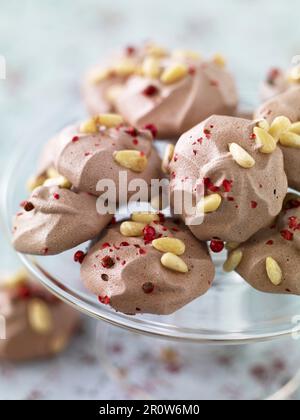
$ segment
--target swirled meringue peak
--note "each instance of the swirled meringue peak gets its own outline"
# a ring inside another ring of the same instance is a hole
[[[265,103],[256,111],[255,116],[258,119],[264,119],[270,124],[270,132],[276,132],[279,143],[284,156],[285,170],[287,174],[289,186],[294,189],[300,192],[300,87],[297,86],[271,99]],[[291,124],[285,120],[281,129],[279,123],[283,116],[290,120]]]
[[[0,340],[0,361],[22,362],[55,356],[66,348],[77,331],[80,324],[78,312],[73,309],[56,298],[40,286],[32,281],[24,270],[20,271],[7,278],[0,279],[0,314],[5,317],[6,325],[6,339]]]
[[[287,191],[287,182],[284,170],[282,153],[273,140],[275,146],[271,153],[263,153],[255,135],[256,122],[232,117],[213,116],[208,119],[182,136],[175,147],[175,152],[170,164],[172,205],[173,209],[179,209],[183,206],[183,217],[193,234],[200,240],[212,240],[241,243],[246,240],[263,227],[268,226],[281,211],[283,201]],[[181,202],[184,190],[192,195],[192,200],[195,208],[193,212],[186,211],[186,204]],[[175,210],[175,214],[180,213]]]
[[[116,101],[116,107],[118,112],[123,115],[126,121],[135,126],[140,127],[154,122],[157,127],[160,138],[177,138],[183,133],[212,114],[231,115],[235,113],[238,102],[236,88],[233,78],[229,72],[214,61],[204,62],[200,60],[191,62],[170,58],[160,61],[158,77],[133,76],[128,80]]]
[[[117,201],[119,196],[120,174],[125,173],[127,180],[122,176],[125,190],[131,181],[138,179],[145,180],[149,186],[152,179],[160,179],[162,175],[161,170],[161,160],[153,144],[152,126],[140,131],[130,126],[122,125],[122,118],[114,114],[102,114],[82,124],[68,127],[59,134],[53,144],[55,151],[54,166],[58,172],[69,180],[73,187],[80,191],[87,192],[97,196],[101,195],[104,191],[97,191],[97,185],[99,181],[108,180],[116,186]]]
[[[300,196],[288,194],[283,209],[275,224],[260,231],[244,244],[240,245],[239,249],[233,252],[242,252],[242,258],[236,270],[249,284],[259,291],[271,293],[290,294],[300,295]]]
[[[88,253],[83,262],[81,270],[81,277],[86,287],[94,294],[99,297],[101,303],[110,305],[117,311],[130,315],[145,313],[164,315],[173,313],[208,291],[213,281],[215,271],[206,244],[198,242],[182,223],[170,220],[165,221],[161,215],[151,223],[148,217],[143,222],[126,222],[122,224],[118,224],[105,231],[100,241]],[[133,220],[144,220],[140,218]]]
[[[61,253],[96,237],[108,225],[112,218],[110,215],[98,215],[96,207],[96,198],[86,193],[76,193],[67,189],[56,187],[57,186],[49,187],[44,186],[38,188],[33,191],[28,201],[22,203],[22,209],[15,217],[13,223],[13,244],[16,250],[23,253],[37,255],[53,255]]]

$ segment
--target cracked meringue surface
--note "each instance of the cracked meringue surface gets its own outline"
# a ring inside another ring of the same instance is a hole
[[[245,241],[260,229],[269,225],[281,211],[283,201],[287,192],[287,181],[283,165],[283,156],[281,151],[278,147],[270,154],[261,153],[255,139],[254,130],[256,123],[252,121],[231,117],[213,116],[183,135],[176,145],[174,155],[169,167],[171,176],[171,197],[173,209],[183,207],[183,217],[193,234],[200,240],[217,240],[240,243]],[[183,196],[178,198],[176,194],[185,192],[192,196],[193,205],[199,205],[204,196],[204,209],[202,205],[200,220],[195,208],[192,212],[188,212],[180,201]]]
[[[300,295],[300,197],[288,194],[283,209],[278,218],[275,224],[260,231],[245,243],[240,245],[239,249],[243,255],[242,259],[236,270],[251,286],[260,291],[270,293],[289,294]]]
[[[18,252],[36,255],[56,255],[94,238],[109,224],[112,219],[112,215],[98,215],[96,207],[96,198],[85,193],[76,193],[67,189],[56,187],[58,186],[48,187],[43,186],[38,188],[33,191],[28,201],[24,202],[22,210],[15,216],[13,223],[13,246]]]
[[[141,236],[135,237],[125,237],[120,231],[122,225],[118,224],[106,230],[103,234],[100,241],[89,251],[83,262],[81,270],[81,277],[87,289],[97,296],[102,303],[111,305],[117,311],[131,315],[142,313],[148,313],[162,315],[171,314],[207,292],[213,282],[215,270],[206,245],[197,240],[182,223],[171,220],[161,221],[144,226]],[[154,247],[155,239],[164,237],[179,239],[185,246],[181,260],[187,267],[187,272],[176,271],[163,265],[165,254]]]
[[[292,123],[296,123],[300,122],[300,87],[297,86],[271,99],[259,107],[255,114],[255,118],[260,119],[265,119],[270,125],[277,117],[286,116]],[[280,147],[284,155],[285,169],[288,179],[289,186],[295,190],[300,191],[300,131],[295,130],[295,134],[299,134],[299,146],[287,147],[280,144]]]

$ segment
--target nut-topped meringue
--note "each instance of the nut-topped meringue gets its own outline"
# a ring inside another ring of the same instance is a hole
[[[288,178],[288,182],[290,187],[300,191],[300,105],[300,87],[296,87],[290,89],[282,94],[275,97],[266,102],[256,111],[255,116],[258,120],[262,119],[266,121],[269,126],[268,129],[271,134],[275,135],[277,141],[284,155],[285,169]]]
[[[100,112],[115,111],[119,112],[128,123],[140,129],[154,123],[157,127],[160,138],[177,138],[184,132],[212,114],[234,115],[238,104],[237,89],[232,75],[227,71],[225,59],[220,55],[216,55],[213,59],[204,61],[197,52],[185,50],[172,51],[152,44],[148,44],[140,49],[133,49],[129,58],[127,50],[116,59],[113,59],[110,65],[102,67],[98,74],[93,71],[94,76],[89,75],[85,82],[84,94],[86,102],[91,113],[95,114]]]
[[[166,220],[160,215],[138,214],[133,216],[132,220],[118,224],[105,231],[101,239],[88,253],[83,262],[81,270],[81,276],[86,287],[94,294],[98,296],[101,303],[112,305],[115,310],[126,314],[133,315],[140,313],[148,313],[162,315],[171,314],[196,298],[206,293],[211,286],[215,271],[206,245],[197,241],[180,221]]]
[[[159,76],[155,77],[135,75],[129,78],[116,101],[116,108],[131,125],[142,127],[152,122],[157,126],[160,138],[176,138],[189,129],[212,114],[231,115],[235,113],[238,100],[234,81],[230,73],[214,61],[203,61],[199,60],[189,61],[180,61],[172,57],[161,61],[159,65]]]
[[[239,263],[235,268],[238,273],[252,286],[258,290],[263,292],[300,295],[300,196],[289,194],[286,199],[283,209],[276,222],[271,226],[261,230],[245,243],[240,245],[238,250],[232,251],[235,253],[240,252],[242,256]]]
[[[22,209],[15,217],[13,223],[13,246],[19,252],[36,255],[53,255],[61,253],[78,245],[94,238],[109,224],[113,216],[109,215],[102,215],[98,214],[96,206],[96,198],[86,193],[76,193],[70,190],[56,186],[43,186],[35,189],[28,200],[22,203]]]
[[[74,188],[98,196],[104,192],[96,190],[99,181],[108,179],[116,184],[117,190],[117,197],[119,196],[120,172],[125,171],[127,176],[127,184],[138,178],[144,179],[150,186],[152,179],[161,179],[161,161],[153,143],[152,127],[143,130],[139,130],[123,124],[123,119],[118,114],[102,114],[88,120],[80,125],[70,126],[63,130],[49,146],[52,151],[53,165],[58,172],[71,182]]]
[[[283,156],[274,139],[265,131],[257,126],[257,122],[231,117],[213,116],[208,119],[182,136],[176,146],[169,168],[171,179],[171,193],[173,210],[183,208],[182,214],[185,221],[194,235],[201,240],[223,241],[240,243],[248,239],[261,228],[269,225],[280,212],[284,198],[287,192],[287,182],[283,164]],[[183,196],[184,191],[191,195],[194,206],[193,212],[189,213],[186,209],[184,203],[178,202]],[[178,193],[182,193],[178,200]]]
[[[60,301],[40,286],[31,280],[28,273],[24,270],[21,270],[10,277],[1,279],[0,282],[0,312],[6,321],[5,331],[6,339],[0,339],[0,360],[5,361],[21,362],[55,356],[66,348],[79,327],[79,313]]]

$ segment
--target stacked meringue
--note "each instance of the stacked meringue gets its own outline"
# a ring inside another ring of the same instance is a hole
[[[234,115],[236,111],[238,100],[236,85],[233,77],[226,68],[226,64],[223,56],[217,55],[211,60],[205,61],[197,52],[184,50],[170,51],[162,47],[152,44],[147,44],[140,48],[126,48],[123,52],[97,68],[90,71],[85,80],[83,88],[84,95],[87,106],[92,115],[107,111],[120,113],[130,125],[139,128],[154,123],[158,130],[158,134],[161,139],[175,139],[201,121],[213,114],[228,115]]]
[[[164,315],[173,313],[207,292],[213,284],[215,271],[208,245],[213,253],[221,253],[226,246],[229,255],[223,267],[226,272],[236,271],[252,286],[264,292],[300,294],[300,281],[292,268],[292,261],[299,262],[300,198],[287,195],[289,187],[300,191],[298,155],[300,144],[300,87],[294,86],[261,107],[252,119],[236,118],[237,98],[234,80],[225,68],[225,63],[220,55],[205,63],[200,56],[190,51],[170,52],[151,43],[141,48],[128,48],[88,74],[84,82],[84,96],[92,117],[84,122],[65,129],[47,144],[42,154],[37,174],[30,182],[31,195],[15,218],[13,226],[13,243],[19,252],[41,255],[54,255],[75,247],[87,241],[93,241],[87,252],[75,250],[74,260],[81,264],[81,277],[86,287],[97,296],[101,304],[109,305],[117,311],[130,315],[145,313]],[[127,195],[129,182],[143,180],[149,186],[167,176],[170,181],[169,190],[173,216],[169,218],[158,212],[137,212],[118,224],[114,216],[97,212],[97,201],[103,194],[98,182],[107,179],[116,186],[116,198],[105,200],[119,209],[118,193],[124,188],[123,176]],[[155,136],[170,140],[164,157],[160,157],[155,146]],[[187,194],[193,204],[192,209],[186,207],[182,197]]]

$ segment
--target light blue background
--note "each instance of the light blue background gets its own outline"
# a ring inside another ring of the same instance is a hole
[[[78,112],[83,112],[79,100],[79,86],[82,74],[88,66],[97,62],[112,48],[149,39],[171,46],[189,46],[208,56],[219,51],[226,56],[237,78],[242,95],[247,95],[256,100],[259,85],[269,67],[276,65],[288,66],[293,55],[300,54],[300,5],[298,0],[186,0],[182,1],[170,0],[31,0],[0,0],[0,54],[5,56],[7,61],[7,81],[0,81],[0,163],[3,173],[4,164],[15,151],[19,142],[35,142],[40,132],[52,134],[53,128],[50,123],[55,115],[57,126],[62,125]],[[39,383],[41,379],[37,370],[32,367],[21,371],[16,380],[0,382],[0,396],[24,398],[29,393],[33,382]],[[12,267],[13,255],[2,238],[0,244],[1,270]],[[67,383],[64,392],[70,397],[67,391],[68,378],[72,381],[72,362],[62,378]],[[47,394],[58,397],[55,386],[48,381]],[[52,368],[61,369],[67,365],[63,359]],[[115,394],[113,389],[103,393],[102,397]],[[93,368],[86,375],[93,381]],[[74,351],[73,363],[78,354]]]

